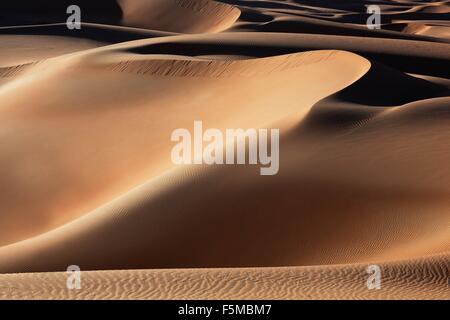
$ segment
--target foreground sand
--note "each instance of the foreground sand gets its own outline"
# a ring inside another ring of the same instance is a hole
[[[407,261],[380,264],[383,274],[383,284],[380,290],[366,290],[366,265],[354,265],[307,267],[218,269],[139,270],[83,272],[82,277],[82,287],[78,290],[66,290],[67,275],[63,273],[51,273],[0,275],[1,286],[0,299],[112,299],[116,300],[129,299],[298,299],[306,300],[315,299],[448,299],[448,254]]]
[[[383,29],[371,31],[365,27],[365,9],[362,4],[303,1],[229,1],[225,4],[206,0],[104,1],[102,6],[79,0],[90,9],[81,31],[71,32],[61,22],[59,6],[47,4],[37,22],[12,5],[0,31],[0,291],[1,299],[149,299],[449,299],[450,226],[450,88],[449,23],[443,18],[450,10],[446,1],[428,3],[396,1],[384,2]],[[255,166],[209,166],[177,167],[170,160],[170,134],[176,128],[191,128],[195,119],[212,128],[280,128],[280,173],[274,177],[262,177]],[[83,290],[69,292],[65,287],[66,267],[78,264],[83,271]],[[382,290],[367,290],[366,266],[376,263],[382,268]],[[98,14],[106,5],[108,14]]]

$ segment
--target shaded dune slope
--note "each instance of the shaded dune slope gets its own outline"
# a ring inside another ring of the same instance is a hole
[[[376,116],[390,110],[394,110],[396,106],[400,106],[419,101],[420,104],[435,103],[439,101],[444,105],[442,109],[445,110],[445,103],[450,93],[449,87],[437,82],[427,81],[423,79],[406,74],[372,61],[372,66],[368,72],[355,83],[336,93],[323,99],[314,106],[302,123],[301,127],[306,134],[309,130],[314,133],[327,132],[336,132],[348,130],[349,128],[364,125]],[[434,99],[440,97],[444,99]]]

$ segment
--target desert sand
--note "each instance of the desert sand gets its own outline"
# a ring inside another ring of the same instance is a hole
[[[162,0],[40,1],[28,5],[16,0],[0,6],[0,299],[449,299],[450,249],[450,42],[450,1],[329,1]],[[264,177],[251,165],[230,166],[210,165],[176,166],[171,160],[171,132],[178,128],[190,128],[196,119],[213,128],[280,128],[280,171],[276,176]],[[82,290],[67,290],[65,269],[72,264],[82,268]],[[65,24],[67,5],[78,4],[82,10],[81,30],[69,30]],[[382,11],[381,30],[368,30],[365,5],[378,4]],[[383,281],[380,290],[368,290],[366,266],[379,264]]]

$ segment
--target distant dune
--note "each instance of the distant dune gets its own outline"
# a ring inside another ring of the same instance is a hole
[[[40,0],[23,9],[23,0],[0,4],[0,299],[449,299],[450,264],[450,148],[450,44],[449,1],[384,1],[379,5],[382,11],[381,30],[368,30],[366,6],[376,2],[368,1],[195,0],[149,0],[53,1]],[[175,166],[171,160],[171,133],[178,128],[192,128],[195,119],[212,128],[280,128],[280,170],[276,176],[261,176],[256,166]],[[82,29],[71,31],[64,26],[68,4],[79,4],[83,13]],[[78,265],[82,268],[83,290],[66,290],[67,266]],[[366,267],[377,263],[382,270],[382,290],[368,290]]]

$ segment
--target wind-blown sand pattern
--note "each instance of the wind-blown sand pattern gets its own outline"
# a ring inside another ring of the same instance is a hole
[[[450,299],[450,42],[450,1],[353,1],[160,0],[40,1],[25,5],[22,0],[0,5],[0,294],[2,299]],[[266,178],[253,166],[175,166],[171,160],[171,132],[178,128],[191,128],[196,119],[211,128],[280,128],[280,172]],[[78,4],[82,9],[82,30],[68,30],[65,24],[67,5]],[[365,5],[378,4],[382,11],[382,30],[368,30]],[[82,290],[67,290],[65,268],[78,264],[82,270]],[[366,266],[378,264],[382,272],[381,290],[368,290]]]

